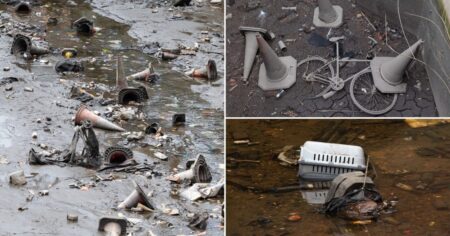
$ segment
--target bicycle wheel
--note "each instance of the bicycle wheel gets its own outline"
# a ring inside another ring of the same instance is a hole
[[[306,86],[314,98],[320,97],[327,93],[331,90],[331,83],[330,79],[334,77],[334,70],[331,64],[325,59],[317,56],[313,56],[303,60],[299,62],[297,66],[300,73],[302,73],[300,77],[306,82]]]
[[[373,81],[372,73],[369,67],[355,75],[351,82],[350,89],[351,98],[355,105],[362,111],[371,115],[381,115],[388,112],[394,107],[396,103],[398,98],[398,94],[393,94],[381,93],[376,87]]]

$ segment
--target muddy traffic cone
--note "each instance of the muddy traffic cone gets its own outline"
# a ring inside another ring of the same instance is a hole
[[[142,103],[146,98],[147,97],[148,99],[148,95],[145,88],[144,89],[138,88],[126,88],[121,90],[120,89],[118,96],[118,104],[127,105],[131,102],[140,103]]]
[[[31,13],[32,9],[31,10],[31,5],[27,2],[21,1],[23,2],[19,2],[14,8],[14,10],[16,13],[23,14],[27,14]]]
[[[105,163],[106,162],[110,164],[120,164],[128,160],[133,158],[133,153],[130,149],[120,146],[113,146],[106,149],[103,156],[104,156]]]
[[[420,39],[420,40],[413,45],[408,49],[396,57],[376,57],[370,62],[374,84],[378,90],[383,93],[405,93],[407,86],[406,82],[403,82],[403,76],[408,65],[412,60],[414,55],[418,48],[424,41]]]
[[[148,199],[147,197],[141,188],[137,183],[133,181],[134,187],[135,185],[135,190],[121,203],[118,205],[118,209],[130,209],[136,207],[139,203],[143,205],[152,210],[154,210],[155,209]]]
[[[266,90],[277,90],[290,88],[296,81],[296,72],[297,60],[290,56],[282,57],[278,57],[276,54],[268,44],[261,36],[257,35],[256,37],[259,47],[260,53],[263,58],[264,63],[260,67],[258,84],[261,89]]]
[[[84,17],[81,18],[77,20],[72,23],[72,28],[75,28],[77,32],[77,33],[85,35],[91,35],[95,33],[94,23],[86,18]]]
[[[213,81],[217,79],[217,69],[216,64],[214,60],[209,60],[205,68],[201,69],[194,69],[187,72],[185,74],[192,77],[197,78],[205,78],[209,80],[209,81]]]
[[[343,10],[341,6],[331,4],[330,0],[318,0],[318,4],[319,6],[315,8],[314,14],[313,23],[316,27],[337,28],[341,26],[343,22]]]
[[[117,236],[126,235],[126,231],[127,223],[126,219],[122,218],[114,217],[103,217],[99,220],[99,224],[98,231],[105,232],[106,232],[108,236]]]
[[[156,74],[152,65],[152,63],[148,63],[148,68],[142,71],[129,76],[127,76],[127,79],[139,80],[148,81],[153,81],[159,78],[160,77]]]
[[[244,69],[243,77],[243,81],[247,81],[253,66],[254,60],[256,56],[258,49],[258,44],[256,39],[256,35],[261,35],[267,40],[271,39],[271,35],[269,33],[266,29],[252,27],[248,27],[243,26],[239,27],[240,32],[245,36],[246,43],[245,46]]]
[[[80,106],[75,116],[75,125],[81,125],[83,120],[90,120],[93,126],[100,129],[104,129],[107,130],[124,132],[125,130],[124,129],[105,119],[101,117],[96,115],[92,112],[84,105],[80,105]]]
[[[187,170],[168,177],[169,180],[175,182],[181,182],[185,180],[190,180],[192,184],[193,183],[209,183],[212,179],[211,173],[205,159],[202,155],[199,154],[194,160],[189,160],[186,164]]]
[[[27,58],[31,59],[31,55],[41,55],[49,53],[49,49],[39,46],[34,44],[30,38],[30,37],[20,34],[18,34],[14,36],[14,38],[13,43],[11,49],[11,54],[18,55],[22,55]]]

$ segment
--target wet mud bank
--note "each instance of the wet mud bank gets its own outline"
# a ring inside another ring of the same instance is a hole
[[[205,54],[199,53],[195,56],[181,56],[176,60],[169,63],[160,59],[156,53],[144,53],[145,43],[128,34],[133,24],[127,25],[96,13],[87,1],[42,1],[42,4],[33,5],[32,14],[20,15],[15,13],[12,5],[0,4],[0,105],[0,195],[6,204],[1,207],[0,227],[3,235],[103,235],[97,231],[99,218],[105,215],[126,217],[128,221],[127,231],[140,235],[148,235],[149,230],[156,235],[187,235],[204,231],[188,227],[194,214],[208,213],[206,231],[208,235],[223,235],[221,211],[223,200],[220,196],[193,202],[178,195],[188,187],[188,183],[174,184],[165,178],[170,175],[184,170],[186,161],[202,153],[211,171],[213,184],[223,178],[223,101],[205,96],[221,86],[223,73],[222,53]],[[27,160],[31,147],[40,153],[51,153],[66,150],[70,145],[74,131],[73,119],[83,97],[74,92],[78,88],[90,98],[84,102],[90,110],[126,129],[125,133],[112,132],[95,129],[101,155],[108,146],[119,145],[132,149],[136,162],[150,167],[145,171],[114,171],[98,172],[92,169],[68,165],[61,167],[54,165],[30,165]],[[123,74],[128,75],[141,71],[151,62],[160,79],[154,83],[138,81],[127,81],[132,86],[145,86],[150,98],[143,103],[124,106],[115,105],[116,56],[122,57]],[[25,32],[46,40],[51,48],[51,53],[29,60],[10,54],[12,35],[19,32]],[[155,212],[145,213],[115,209],[134,189],[133,181],[140,185],[156,208]],[[61,48],[74,48],[79,52],[75,59],[80,60],[85,69],[82,73],[57,74],[54,65],[64,57],[60,53]],[[184,74],[185,70],[204,64],[211,58],[216,60],[220,76],[217,81],[206,82],[192,79]],[[83,16],[93,21],[97,32],[89,37],[77,35],[71,27],[72,22]],[[8,174],[18,170],[24,170],[27,184],[20,186],[11,185]],[[141,134],[149,124],[157,122],[161,128],[162,136]],[[179,113],[186,113],[186,124],[182,126],[172,126],[172,116]],[[186,29],[194,32],[205,30],[200,23],[198,29],[187,23]],[[213,40],[217,40],[217,52],[221,52],[220,35],[214,36],[209,32]],[[68,214],[79,216],[77,221],[67,219]],[[57,18],[57,24],[48,24],[50,18]],[[215,19],[219,23],[222,17]]]
[[[387,120],[299,120],[293,121],[265,120],[232,120],[227,123],[227,224],[227,235],[390,235],[447,235],[450,229],[448,220],[449,216],[450,173],[448,169],[450,164],[446,152],[449,139],[448,132],[450,128],[449,123],[419,128],[412,128],[403,121]],[[347,220],[334,216],[328,216],[320,212],[321,205],[310,203],[323,197],[321,190],[300,189],[298,175],[298,165],[291,165],[276,158],[284,146],[292,144],[296,150],[307,141],[317,141],[361,146],[375,168],[377,175],[373,179],[377,189],[385,200],[392,200],[396,202],[395,211],[385,212],[372,222]],[[251,145],[245,144],[236,144],[235,140],[250,140]]]
[[[245,50],[245,37],[239,30],[239,26],[261,27],[273,32],[277,38],[268,41],[269,45],[274,49],[278,56],[293,56],[298,62],[311,56],[319,56],[325,59],[330,60],[336,56],[335,44],[327,42],[327,36],[333,37],[345,36],[341,46],[341,53],[356,59],[371,59],[375,56],[382,57],[394,57],[408,48],[407,38],[411,45],[419,39],[413,32],[406,32],[406,38],[398,24],[397,18],[385,18],[384,14],[373,14],[359,5],[357,1],[336,0],[332,2],[342,7],[344,11],[342,26],[336,29],[318,28],[313,25],[313,14],[318,1],[302,1],[298,3],[287,1],[279,1],[275,3],[269,1],[261,0],[248,2],[227,1],[227,49],[227,69],[227,115],[233,117],[253,116],[260,117],[280,116],[289,117],[365,117],[370,116],[362,111],[353,103],[350,94],[350,82],[346,83],[344,88],[328,99],[320,98],[312,98],[318,93],[311,88],[312,83],[305,81],[302,77],[304,71],[297,67],[297,74],[296,83],[278,98],[279,90],[271,91],[264,91],[258,86],[259,68],[263,61],[261,55],[257,54],[247,83],[242,80]],[[435,100],[435,96],[431,88],[426,66],[421,63],[412,63],[404,77],[407,84],[407,89],[406,93],[398,95],[398,100],[392,110],[380,116],[395,117],[409,117],[413,116],[428,117],[438,116]],[[340,77],[345,79],[367,67],[368,63],[357,63],[351,62],[341,67]],[[287,46],[287,51],[280,51],[278,44],[281,39]],[[423,60],[421,54],[428,49],[422,47],[417,54],[419,59]]]

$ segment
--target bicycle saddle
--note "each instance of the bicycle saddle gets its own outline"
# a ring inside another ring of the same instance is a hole
[[[337,41],[345,39],[345,36],[342,36],[338,37],[332,37],[328,40],[331,42],[337,42]]]

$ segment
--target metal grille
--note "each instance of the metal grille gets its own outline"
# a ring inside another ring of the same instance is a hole
[[[364,152],[362,148],[358,146],[338,144],[308,141],[300,148],[299,170],[298,175],[302,178],[308,180],[331,180],[338,175],[342,173],[346,173],[361,170],[365,170],[365,161]]]

